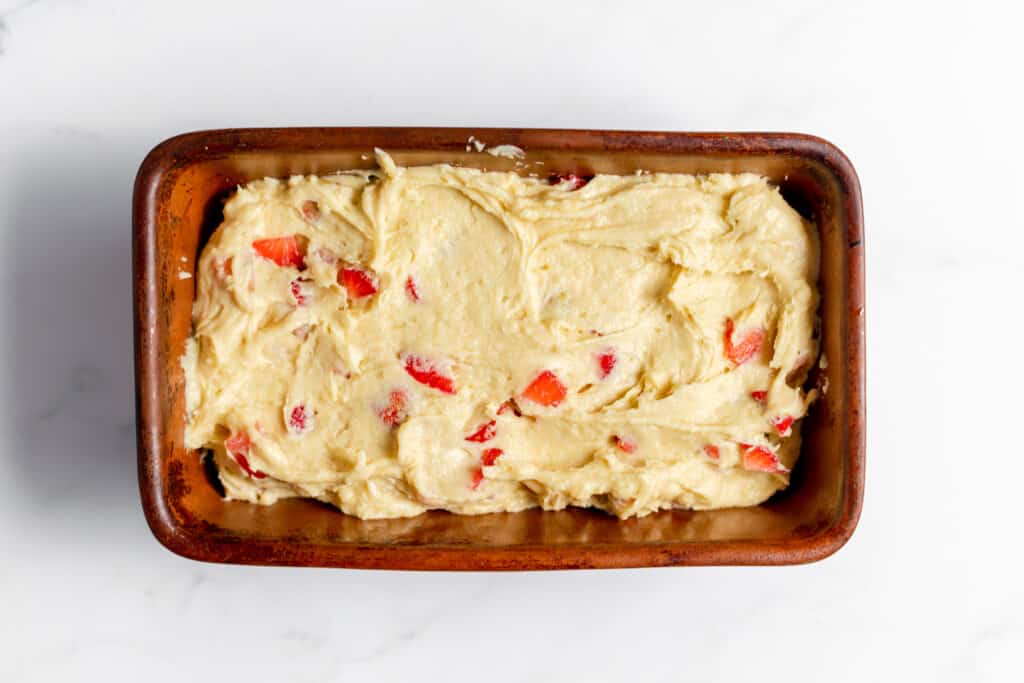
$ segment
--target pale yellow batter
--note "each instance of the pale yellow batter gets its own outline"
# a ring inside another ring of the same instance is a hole
[[[268,504],[290,496],[315,497],[362,518],[408,517],[436,507],[463,514],[593,505],[625,518],[671,507],[703,509],[757,504],[785,485],[800,448],[799,423],[814,396],[800,388],[818,351],[814,334],[818,249],[814,231],[763,178],[752,175],[650,175],[568,178],[561,182],[447,166],[400,168],[379,152],[380,172],[256,181],[238,190],[198,263],[194,329],[185,358],[188,404],[187,446],[212,449],[228,498]]]

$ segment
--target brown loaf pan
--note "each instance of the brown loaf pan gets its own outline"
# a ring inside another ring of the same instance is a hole
[[[134,190],[133,239],[138,461],[142,505],[153,534],[171,551],[190,558],[221,563],[435,570],[521,570],[696,565],[773,565],[811,562],[829,556],[851,538],[862,504],[865,460],[864,280],[862,205],[857,173],[842,152],[823,139],[797,134],[616,132],[583,130],[384,128],[219,129],[176,136],[158,145],[141,164]],[[269,507],[222,500],[214,474],[204,467],[199,452],[184,448],[184,377],[179,362],[189,331],[196,279],[181,279],[179,271],[192,272],[204,241],[219,222],[223,199],[240,184],[259,178],[373,167],[373,148],[384,148],[403,166],[445,162],[493,170],[518,169],[513,161],[466,149],[470,135],[487,143],[519,146],[542,175],[558,172],[631,174],[638,170],[688,173],[755,172],[773,179],[793,206],[818,224],[821,242],[821,336],[828,363],[812,380],[829,387],[803,424],[805,442],[789,488],[758,507],[709,511],[667,511],[624,522],[598,511],[576,509],[465,516],[436,511],[406,519],[363,521],[311,500],[286,500]]]

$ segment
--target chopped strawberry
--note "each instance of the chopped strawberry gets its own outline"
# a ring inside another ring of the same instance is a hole
[[[734,321],[730,318],[726,320],[724,337],[725,355],[734,365],[739,366],[751,359],[760,351],[764,336],[764,330],[759,327],[752,329],[744,335],[738,344],[733,344]]]
[[[786,437],[792,433],[792,426],[794,422],[794,418],[790,416],[779,416],[771,418],[771,422],[775,427],[780,436]]]
[[[260,470],[252,468],[249,464],[247,457],[241,454],[235,454],[235,459],[243,470],[252,478],[261,479],[266,477],[266,474]]]
[[[307,221],[314,222],[319,220],[321,213],[317,202],[313,200],[306,200],[301,205],[300,211],[302,215]]]
[[[579,189],[586,185],[594,176],[584,176],[573,173],[566,174],[554,174],[550,176],[548,180],[551,185],[556,185],[563,186],[569,191],[574,191]]]
[[[226,449],[232,456],[239,454],[245,455],[248,451],[250,447],[250,439],[245,431],[241,431],[229,437],[224,443]]]
[[[412,276],[408,276],[405,285],[405,291],[412,302],[419,302],[421,298],[417,283]]]
[[[279,266],[285,267],[294,266],[301,270],[305,267],[303,249],[297,235],[255,240],[251,245],[258,255],[273,262]]]
[[[511,398],[502,403],[497,410],[497,415],[501,415],[511,410],[517,417],[523,416],[515,399]]]
[[[470,435],[465,438],[466,441],[481,443],[491,440],[496,434],[496,420],[491,420],[478,426],[476,430]]]
[[[405,371],[418,382],[447,394],[453,394],[457,393],[454,385],[454,381],[452,377],[442,372],[435,362],[427,358],[407,353],[403,358]]]
[[[396,388],[390,392],[388,405],[377,410],[377,414],[383,423],[391,427],[395,427],[404,421],[407,416],[406,408],[407,404],[407,396],[405,392]]]
[[[357,299],[373,295],[378,291],[376,277],[372,272],[358,268],[350,267],[343,267],[338,275],[339,283],[344,286],[350,298]]]
[[[233,267],[233,256],[226,256],[228,257],[216,258],[213,263],[214,274],[217,280],[222,283],[226,282],[227,278],[232,275]]]
[[[741,450],[743,467],[747,470],[752,471],[775,473],[787,472],[789,470],[779,462],[776,454],[767,448],[755,445],[740,443],[739,446]]]
[[[704,453],[713,460],[719,460],[720,454],[719,448],[717,446],[710,444],[706,444],[703,448]]]
[[[307,304],[312,297],[310,289],[307,285],[310,281],[305,278],[297,278],[290,283],[290,292],[297,306],[303,306]]]
[[[483,451],[481,459],[482,465],[488,467],[493,466],[499,457],[503,455],[503,450],[498,448],[488,448]]]
[[[766,401],[767,397],[767,391],[752,391],[750,394],[751,398],[757,402],[763,405]]]
[[[488,448],[483,451],[481,458],[481,466],[474,469],[471,475],[470,489],[476,490],[485,478],[483,467],[489,467],[494,465],[499,457],[503,455],[503,450],[496,448]]]
[[[545,370],[538,374],[522,393],[523,397],[538,404],[549,407],[556,407],[566,398],[567,388],[551,370]]]
[[[637,448],[637,444],[631,439],[617,435],[613,435],[613,442],[618,449],[623,452],[629,454],[636,452]]]
[[[291,432],[298,435],[304,434],[312,429],[312,417],[304,404],[299,404],[292,408],[288,420],[288,427]]]
[[[224,444],[228,453],[251,478],[261,479],[267,477],[264,472],[251,468],[247,456],[250,449],[250,441],[246,432],[242,431],[235,434],[225,440]]]
[[[617,361],[616,351],[610,347],[597,354],[599,369],[599,374],[601,379],[607,378],[615,368]]]

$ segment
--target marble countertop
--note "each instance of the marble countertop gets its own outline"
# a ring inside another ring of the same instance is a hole
[[[1021,63],[1020,12],[1007,3],[977,2],[947,10],[938,3],[731,2],[687,9],[683,3],[524,3],[516,10],[449,3],[138,3],[0,0],[0,321],[0,653],[1,681],[108,680],[252,680],[577,680],[712,681],[1019,680],[1024,666],[1024,594],[1018,524],[1024,464],[1016,431],[1022,374],[1016,352],[1024,260]],[[260,125],[464,125],[696,130],[792,130],[823,135],[845,149],[859,171],[865,196],[868,287],[868,469],[864,515],[852,542],[826,562],[791,568],[715,568],[514,574],[447,574],[249,568],[198,564],[173,556],[154,541],[141,514],[136,485],[131,317],[130,197],[135,170],[149,148],[170,135],[192,129]]]

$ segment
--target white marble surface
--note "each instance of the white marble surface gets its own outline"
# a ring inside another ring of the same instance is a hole
[[[540,2],[515,10],[423,2],[285,3],[0,1],[0,507],[0,681],[143,680],[397,680],[425,679],[714,681],[1021,680],[1024,664],[1024,591],[1021,577],[1021,311],[1024,235],[1020,18],[1008,3],[911,3],[723,2],[688,10],[682,3]],[[150,147],[178,131],[223,126],[301,124],[491,125],[696,130],[797,130],[830,137],[850,155],[862,178],[867,216],[869,420],[867,494],[860,528],[848,546],[823,563],[798,568],[700,569],[469,575],[250,568],[204,565],[174,557],[153,541],[141,514],[136,490],[130,296],[130,196],[135,169]]]

